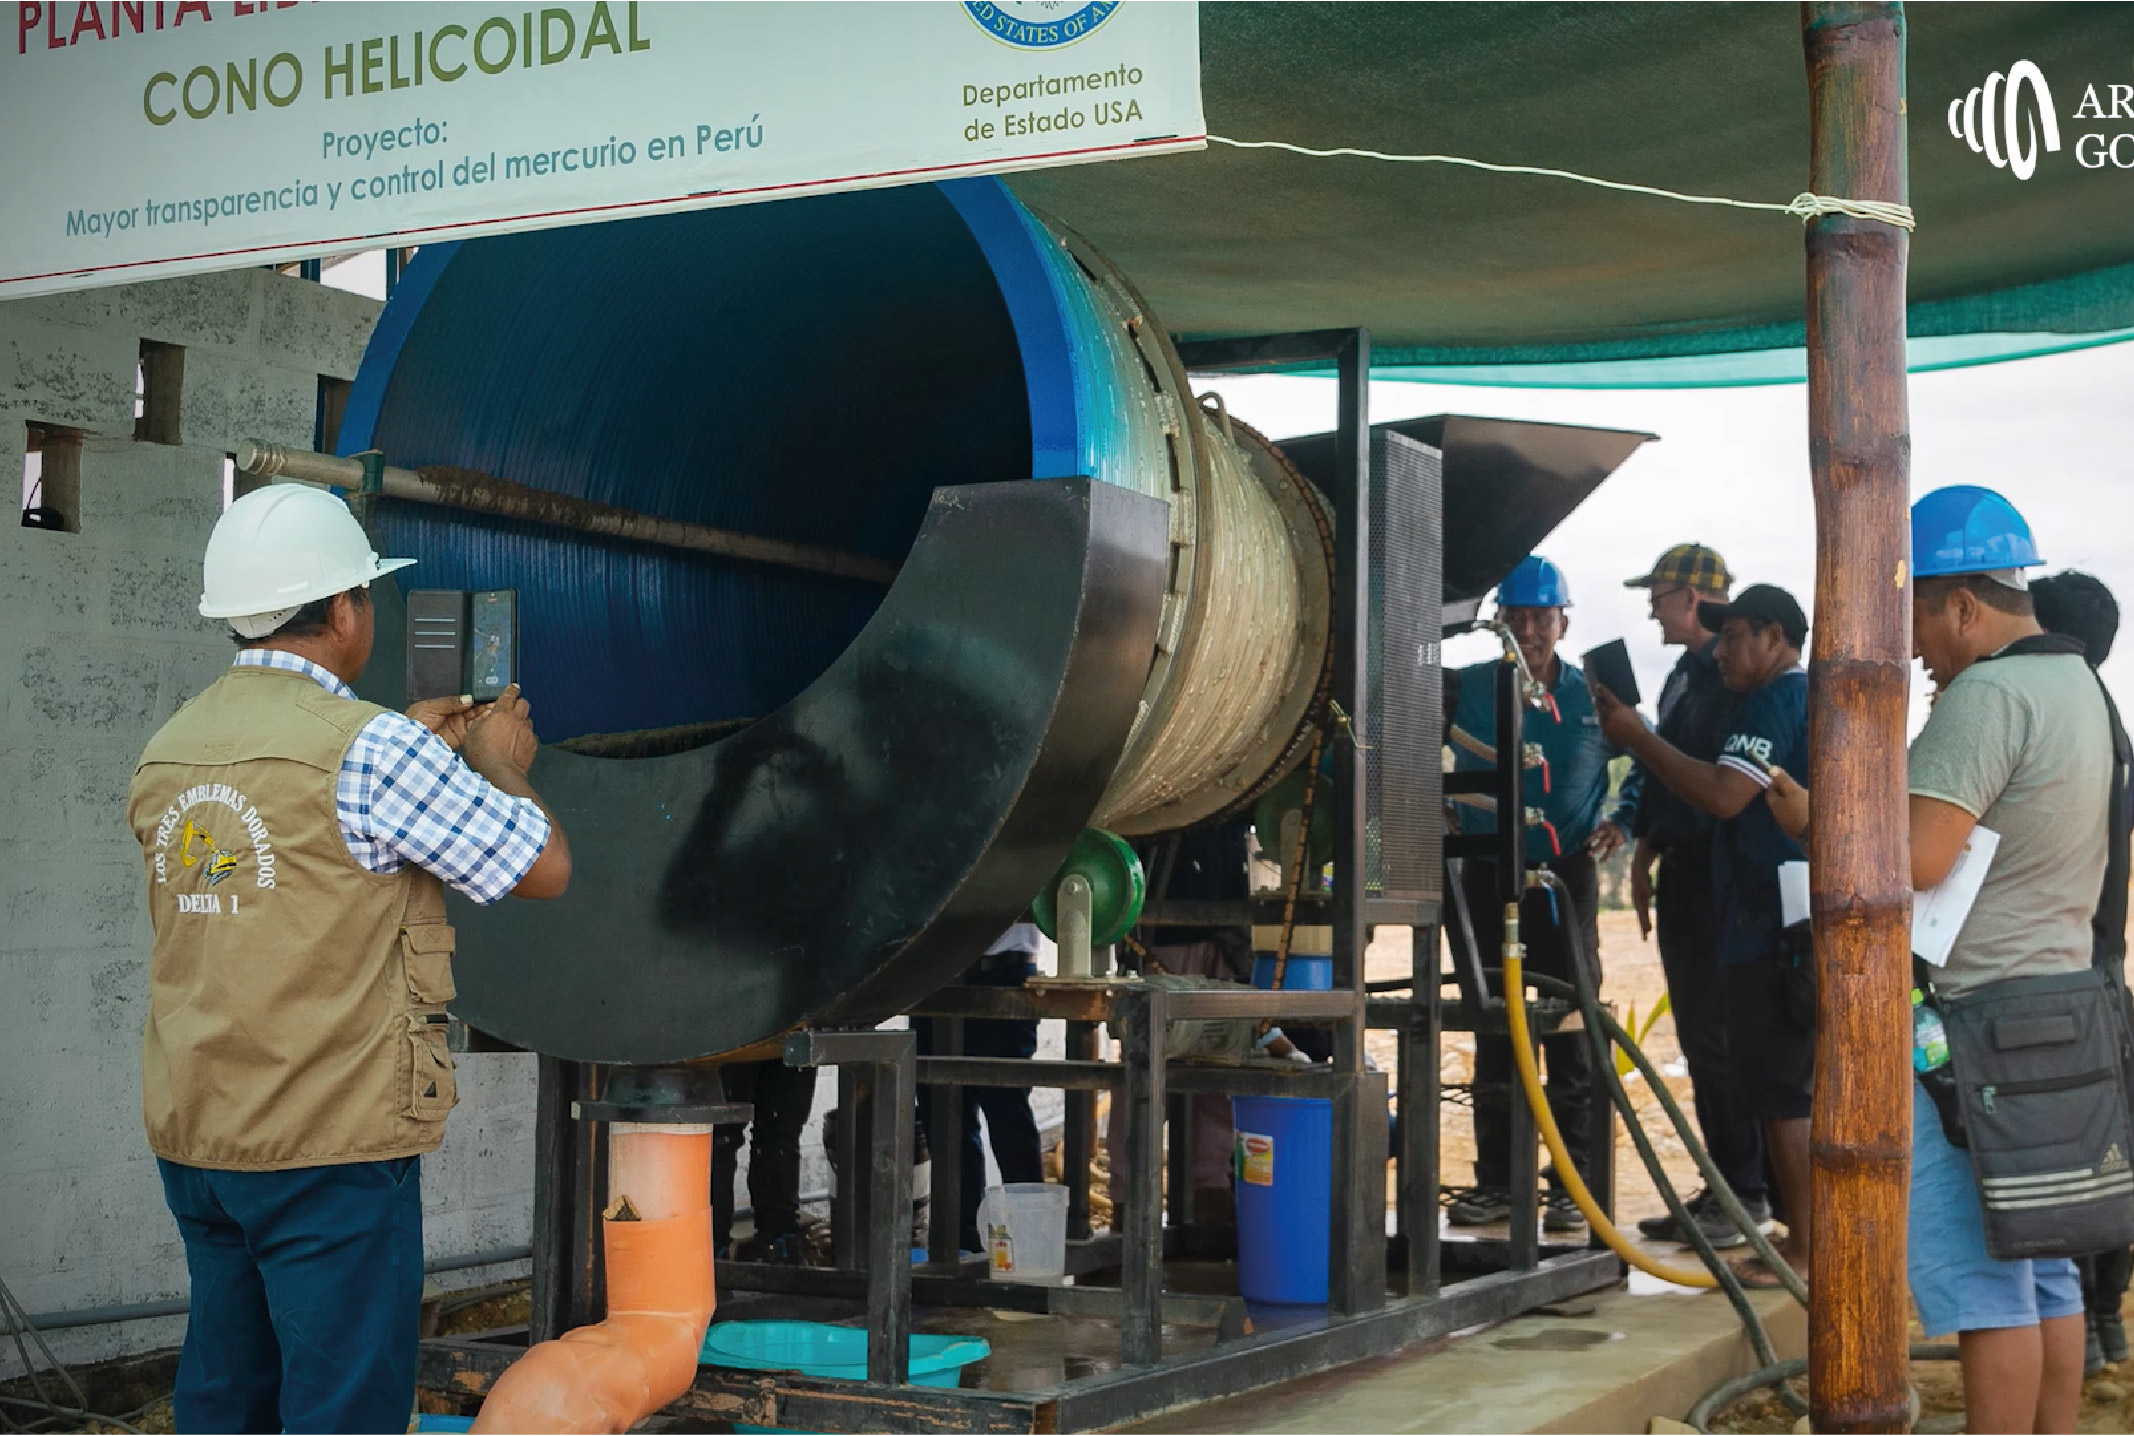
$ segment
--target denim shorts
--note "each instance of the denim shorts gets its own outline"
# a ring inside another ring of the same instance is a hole
[[[2085,1309],[2076,1264],[2068,1258],[2000,1261],[1986,1253],[1981,1206],[1968,1155],[1948,1144],[1933,1102],[1915,1080],[1913,1087],[1913,1128],[1908,1243],[1908,1278],[1923,1328],[1930,1337],[1954,1332],[2030,1326],[2042,1320],[2079,1314]]]

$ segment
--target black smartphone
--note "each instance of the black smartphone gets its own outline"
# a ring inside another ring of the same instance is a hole
[[[517,679],[518,621],[515,589],[483,591],[413,590],[407,596],[407,692],[411,701],[465,694],[478,703],[492,702]]]
[[[1582,655],[1581,664],[1590,682],[1596,682],[1605,687],[1624,704],[1634,707],[1641,701],[1636,675],[1624,640],[1616,639],[1595,647]]]

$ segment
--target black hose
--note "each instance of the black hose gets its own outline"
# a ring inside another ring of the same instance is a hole
[[[1790,1380],[1806,1372],[1805,1359],[1794,1359],[1751,1372],[1723,1383],[1702,1397],[1690,1410],[1685,1422],[1700,1431],[1709,1431],[1711,1421],[1735,1402],[1756,1391],[1777,1382]],[[1958,1348],[1951,1344],[1929,1343],[1912,1343],[1909,1349],[1909,1359],[1913,1361],[1954,1361],[1959,1359]],[[1915,1392],[1914,1422],[1917,1416]]]
[[[1706,1182],[1708,1191],[1719,1201],[1722,1209],[1744,1234],[1755,1253],[1781,1281],[1787,1291],[1804,1309],[1809,1301],[1805,1282],[1787,1261],[1780,1257],[1755,1220],[1751,1218],[1714,1162],[1664,1081],[1622,1025],[1603,1009],[1603,1024],[1612,1039],[1620,1044],[1647,1081]]]
[[[138,1429],[124,1421],[90,1412],[85,1392],[70,1370],[59,1362],[40,1331],[31,1321],[4,1281],[0,1279],[0,1312],[35,1399],[0,1395],[0,1405],[48,1412],[48,1416],[31,1421],[31,1428],[42,1426],[46,1419],[87,1422],[95,1419],[139,1436]],[[44,1384],[42,1371],[45,1367],[56,1373],[73,1398],[71,1406],[56,1399]],[[24,1429],[10,1417],[5,1420],[10,1430]],[[30,1346],[34,1345],[44,1367],[31,1358]]]
[[[1627,1030],[1609,1012],[1595,1004],[1600,1029],[1627,1054],[1647,1081],[1715,1200],[1745,1235],[1754,1253],[1778,1276],[1788,1292],[1805,1308],[1808,1300],[1805,1282],[1777,1253],[1756,1222],[1748,1214],[1712,1160],[1702,1142],[1661,1077]],[[1579,994],[1571,985],[1542,975],[1528,979],[1546,994],[1577,998]]]
[[[1536,985],[1565,989],[1577,1003],[1607,1091],[1623,1117],[1635,1147],[1686,1240],[1726,1294],[1750,1341],[1759,1364],[1755,1386],[1778,1385],[1783,1401],[1798,1414],[1807,1410],[1807,1402],[1786,1383],[1791,1374],[1783,1369],[1732,1265],[1721,1259],[1693,1217],[1689,1215],[1664,1170],[1615,1068],[1614,1047],[1620,1045],[1647,1080],[1713,1193],[1768,1266],[1783,1278],[1792,1278],[1787,1287],[1805,1305],[1805,1288],[1742,1208],[1662,1080],[1633,1039],[1598,1002],[1598,955],[1588,953],[1571,895],[1558,875],[1544,868],[1534,870],[1536,879],[1551,890],[1558,901],[1552,905],[1571,952],[1572,984],[1536,977]]]
[[[1768,1339],[1729,1265],[1721,1262],[1693,1222],[1686,1221],[1673,1187],[1660,1166],[1615,1069],[1612,1047],[1620,1047],[1646,1079],[1713,1194],[1772,1271],[1788,1279],[1787,1289],[1805,1307],[1805,1286],[1750,1219],[1711,1159],[1670,1091],[1633,1038],[1597,1001],[1597,961],[1589,964],[1577,923],[1562,921],[1561,914],[1570,909],[1570,897],[1559,877],[1543,868],[1536,877],[1558,894],[1559,925],[1565,931],[1573,956],[1573,970],[1581,980],[1571,984],[1531,973],[1527,979],[1541,992],[1577,1000],[1612,1099],[1623,1114],[1634,1143],[1676,1221],[1691,1237],[1691,1244],[1735,1306],[1763,1366],[1719,1385],[1692,1406],[1686,1422],[1700,1431],[1708,1431],[1710,1421],[1732,1403],[1757,1390],[1776,1385],[1787,1405],[1798,1413],[1806,1404],[1787,1383],[1806,1372],[1805,1360],[1773,1361]],[[1911,1360],[1957,1360],[1959,1348],[1949,1344],[1913,1343],[1908,1351]]]
[[[1571,985],[1607,1096],[1622,1114],[1636,1150],[1684,1238],[1715,1279],[1744,1328],[1760,1367],[1770,1368],[1779,1362],[1767,1333],[1733,1267],[1723,1260],[1686,1206],[1663,1167],[1616,1069],[1611,1035],[1605,1028],[1596,990],[1594,965],[1584,950],[1584,939],[1569,893],[1556,874],[1540,868],[1539,879],[1553,889],[1558,899],[1559,924],[1572,949],[1571,969],[1579,979]],[[1799,1401],[1789,1389],[1785,1394],[1790,1406]]]
[[[1808,1364],[1803,1358],[1772,1364],[1722,1383],[1705,1394],[1689,1410],[1685,1421],[1699,1432],[1709,1432],[1711,1421],[1718,1413],[1742,1398],[1758,1390],[1805,1374]]]

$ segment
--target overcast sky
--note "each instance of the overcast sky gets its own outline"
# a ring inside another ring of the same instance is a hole
[[[1544,542],[1540,550],[1564,568],[1574,590],[1573,629],[1565,644],[1575,654],[1614,636],[1628,638],[1648,703],[1678,651],[1661,648],[1641,592],[1620,586],[1676,541],[1698,540],[1719,550],[1740,582],[1772,581],[1792,591],[1813,614],[1814,519],[1806,441],[1806,388],[1799,384],[1704,390],[1531,390],[1377,382],[1370,393],[1374,420],[1454,413],[1640,429],[1661,436],[1634,455]],[[2026,515],[2051,572],[2069,566],[2095,573],[2127,604],[2134,596],[2134,486],[2134,345],[2123,344],[2067,354],[1912,376],[1910,393],[1914,496],[1950,482],[1998,488]],[[1335,421],[1332,380],[1260,376],[1215,383],[1233,413],[1273,437],[1327,430]],[[2134,632],[2117,645],[2104,673],[2123,706],[2134,703]],[[1457,647],[1448,660],[1475,662],[1490,651]],[[1923,720],[1924,702],[1914,701],[1913,727]],[[1915,693],[1923,701],[1925,684],[1915,665]]]

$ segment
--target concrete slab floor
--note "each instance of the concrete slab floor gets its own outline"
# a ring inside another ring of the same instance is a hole
[[[1704,1391],[1755,1365],[1748,1341],[1722,1295],[1669,1288],[1644,1278],[1497,1325],[1249,1394],[1190,1407],[1126,1429],[1149,1432],[1643,1432],[1655,1414],[1679,1419]],[[1781,1358],[1805,1354],[1806,1314],[1783,1291],[1750,1294]]]

